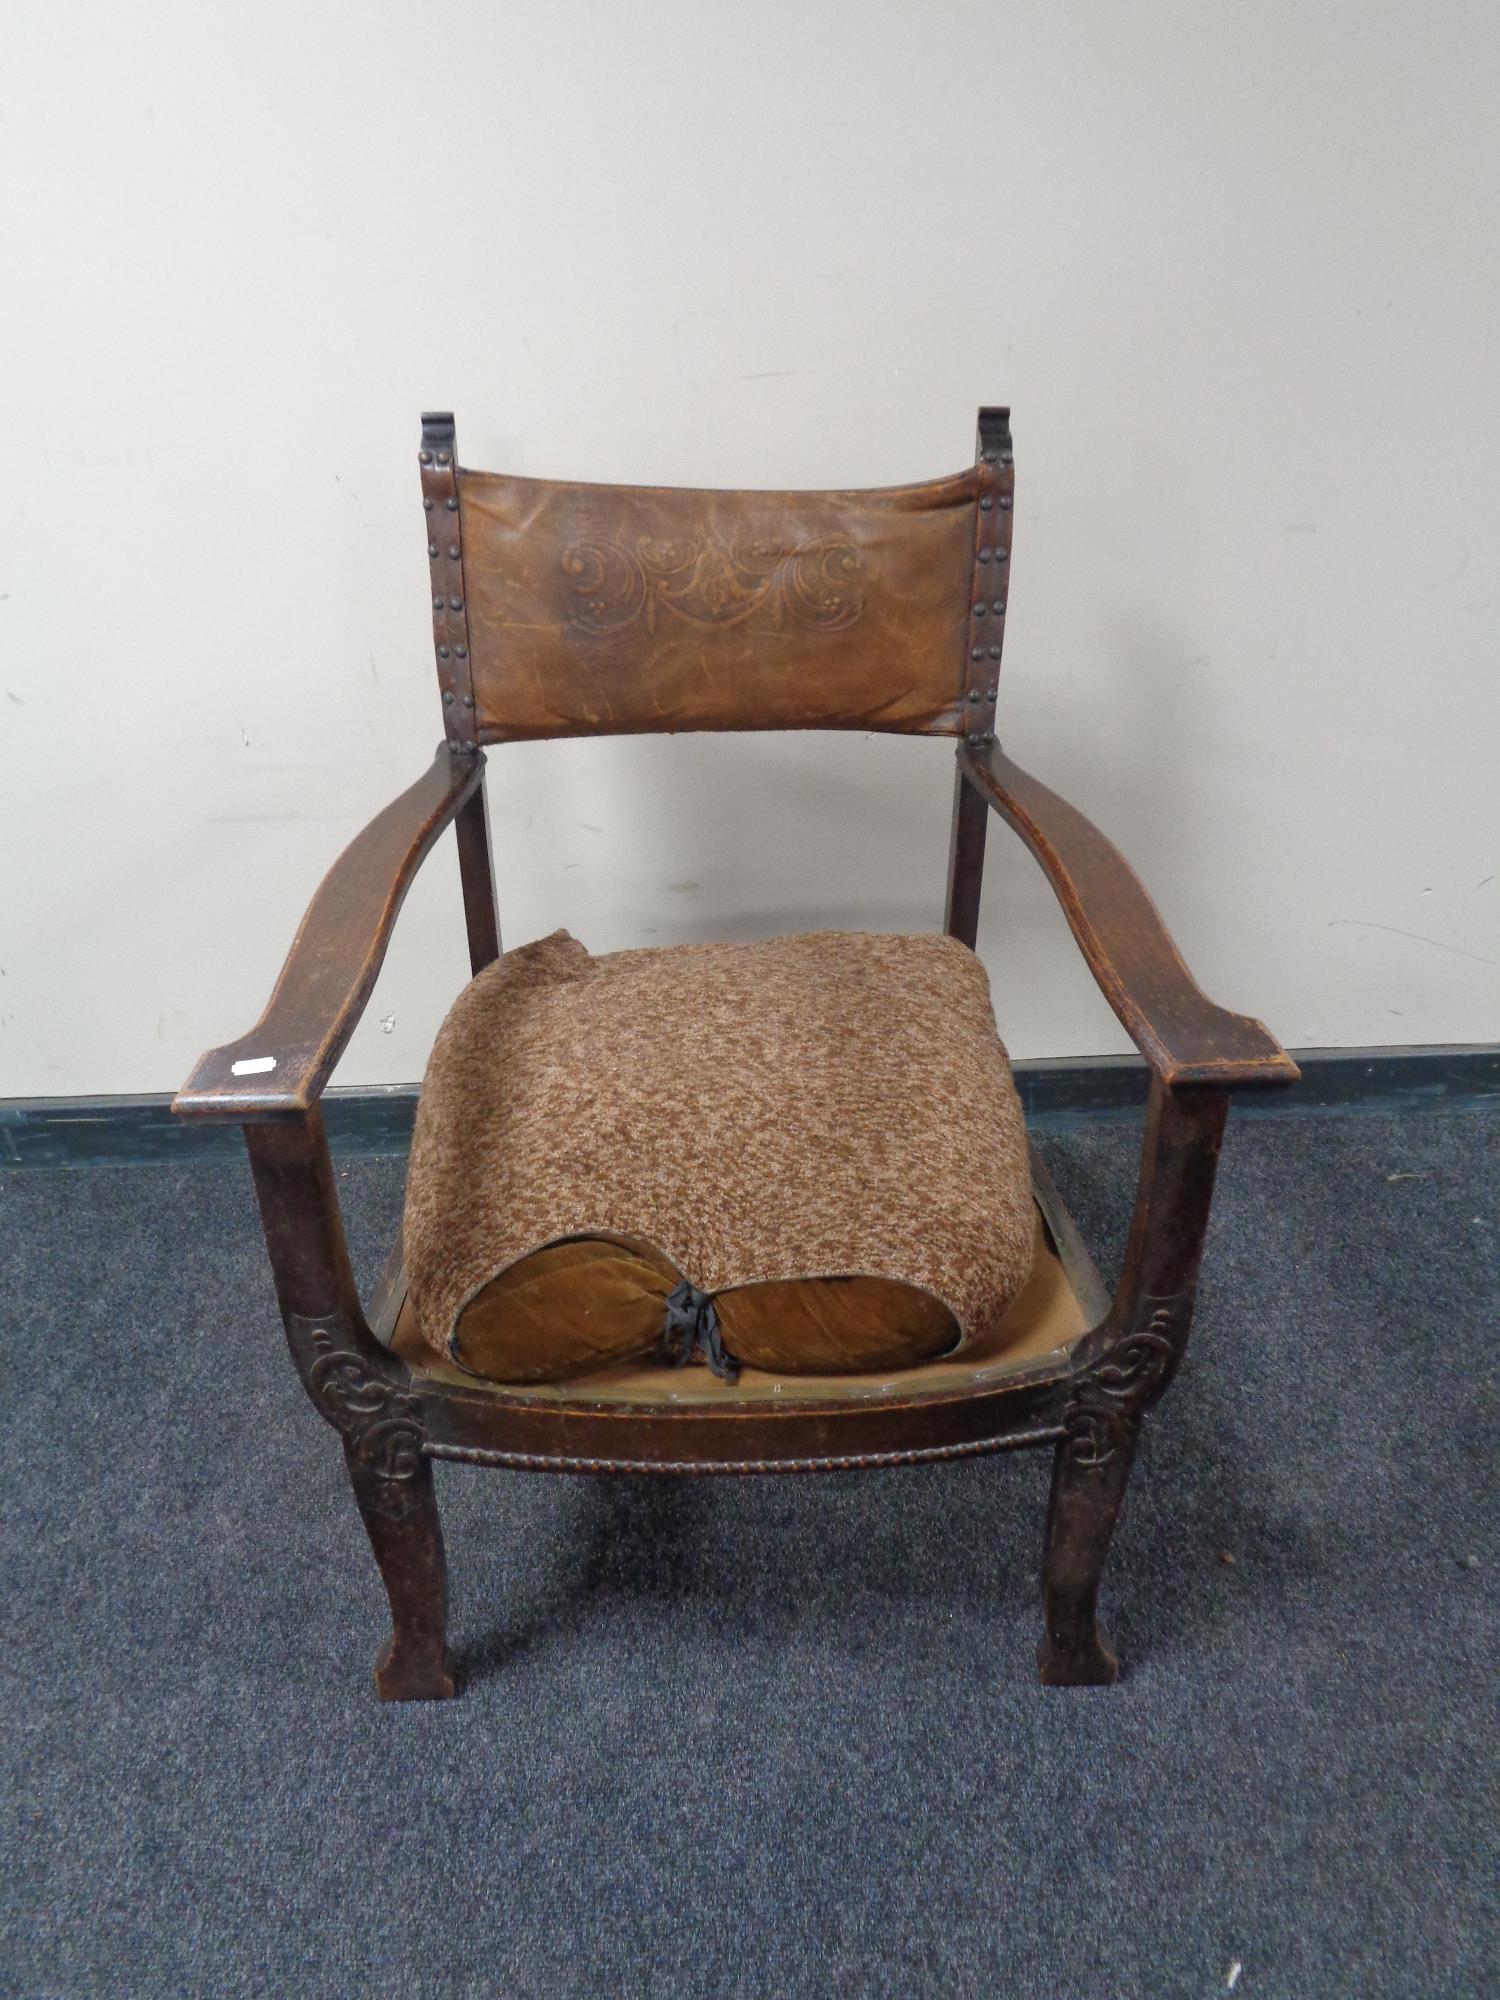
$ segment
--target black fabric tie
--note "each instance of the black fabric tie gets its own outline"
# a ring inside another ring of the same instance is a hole
[[[711,1296],[684,1280],[665,1299],[665,1318],[659,1350],[661,1358],[673,1367],[683,1367],[699,1352],[716,1377],[728,1381],[738,1380],[738,1363],[724,1351],[718,1316]]]

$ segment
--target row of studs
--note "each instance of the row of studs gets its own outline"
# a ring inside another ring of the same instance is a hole
[[[428,554],[432,566],[434,637],[448,733],[465,747],[473,747],[475,739],[474,716],[475,703],[470,675],[468,633],[463,584],[461,528],[457,518],[447,525],[446,553],[438,535],[439,523],[429,522]],[[423,448],[418,454],[424,491],[423,506],[429,516],[437,512],[440,499],[443,513],[458,517],[459,505],[453,452]],[[449,593],[445,579],[455,575],[459,587],[457,593]],[[460,565],[456,571],[445,571],[444,563]]]
[[[970,663],[992,662],[988,687],[971,686],[968,693],[967,742],[976,748],[994,740],[994,710],[998,695],[998,672],[1002,651],[1003,630],[988,640],[985,621],[991,616],[1000,621],[1008,609],[1005,595],[978,595],[971,605],[972,637]],[[975,589],[1003,587],[998,571],[1009,562],[1009,521],[993,544],[980,543],[976,550],[976,566],[994,567],[994,578],[976,575]],[[1014,504],[1012,490],[980,493],[979,515],[991,514],[997,506],[1001,514],[1010,514]],[[982,449],[980,456],[981,468],[1013,465],[1013,452]],[[996,482],[997,473],[981,471],[981,478],[990,484]],[[977,534],[983,535],[985,522],[976,521]]]
[[[974,1457],[1056,1442],[1067,1436],[1061,1425],[1048,1426],[970,1441],[851,1455],[750,1460],[633,1460],[507,1451],[427,1440],[421,1446],[427,1458],[511,1469],[591,1473],[618,1473],[698,1476],[809,1473],[880,1468]]]

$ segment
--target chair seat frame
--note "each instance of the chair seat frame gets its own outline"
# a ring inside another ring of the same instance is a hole
[[[315,892],[262,1019],[246,1037],[204,1055],[173,1105],[180,1115],[243,1124],[286,1338],[307,1397],[340,1437],[353,1489],[389,1599],[393,1632],[375,1667],[383,1699],[448,1698],[446,1565],[432,1467],[445,1459],[518,1471],[691,1476],[868,1470],[1033,1448],[1054,1452],[1044,1544],[1041,1679],[1056,1686],[1113,1682],[1120,1670],[1097,1621],[1098,1588],[1146,1411],[1168,1388],[1186,1349],[1230,1093],[1295,1082],[1298,1068],[1261,1023],[1215,1006],[1194,982],[1147,893],[1118,850],[1076,809],[1011,762],[987,728],[967,732],[957,751],[946,917],[948,933],[975,946],[987,824],[993,811],[1021,837],[1047,874],[1090,971],[1152,1071],[1139,1175],[1124,1265],[1110,1295],[1044,1169],[1033,1155],[1033,1191],[1089,1329],[1066,1351],[964,1388],[880,1391],[841,1401],[789,1394],[753,1405],[715,1381],[694,1399],[644,1405],[591,1398],[586,1378],[560,1397],[464,1386],[410,1367],[386,1346],[405,1288],[398,1241],[367,1316],[348,1254],[320,1098],[369,999],[409,883],[447,825],[455,827],[471,968],[477,974],[501,952],[485,794],[485,756],[469,729],[451,728],[428,771],[354,838]]]

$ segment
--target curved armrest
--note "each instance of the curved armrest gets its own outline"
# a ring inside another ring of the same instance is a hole
[[[310,903],[267,1006],[257,1026],[239,1040],[202,1056],[171,1109],[188,1116],[260,1119],[304,1114],[318,1098],[369,998],[406,891],[435,840],[480,782],[484,765],[482,754],[453,752],[441,744],[429,771],[370,822],[335,861]]]
[[[1301,1072],[1261,1022],[1216,1006],[1194,981],[1146,890],[1123,856],[1081,812],[1012,762],[996,743],[982,749],[961,748],[960,762],[968,780],[1032,850],[1054,888],[1074,936],[1104,996],[1156,1074],[1168,1086],[1234,1087],[1293,1084]]]

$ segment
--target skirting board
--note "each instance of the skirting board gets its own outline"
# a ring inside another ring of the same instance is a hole
[[[1243,1092],[1235,1099],[1235,1117],[1495,1111],[1500,1108],[1500,1046],[1294,1051],[1304,1079],[1290,1091]],[[243,1157],[239,1126],[173,1119],[164,1094],[121,1097],[0,1100],[0,1167],[69,1167]],[[1029,1125],[1042,1130],[1106,1118],[1138,1118],[1147,1096],[1148,1071],[1138,1057],[1110,1057],[1017,1062],[1014,1071]],[[418,1087],[329,1089],[323,1102],[332,1146],[345,1154],[402,1154],[408,1148]]]

